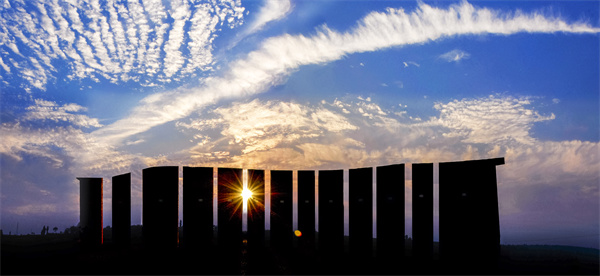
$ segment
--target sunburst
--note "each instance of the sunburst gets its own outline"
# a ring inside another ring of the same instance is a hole
[[[225,187],[221,190],[224,196],[220,197],[219,208],[223,207],[228,211],[231,220],[235,216],[241,216],[244,221],[246,216],[251,219],[255,216],[264,216],[264,204],[263,200],[264,194],[264,179],[258,174],[249,174],[248,170],[243,170],[242,179],[239,179],[238,175],[234,173],[235,177],[232,179],[223,179],[225,180],[219,183]]]

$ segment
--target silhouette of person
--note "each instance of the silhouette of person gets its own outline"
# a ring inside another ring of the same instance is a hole
[[[41,231],[41,236],[44,236],[45,232],[45,227],[44,225]]]

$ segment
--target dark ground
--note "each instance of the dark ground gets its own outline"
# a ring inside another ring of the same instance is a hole
[[[60,234],[11,236],[3,235],[1,242],[1,274],[58,274],[62,275],[71,274],[121,274],[153,275],[160,274],[225,274],[229,275],[262,274],[294,275],[299,274],[343,274],[347,275],[400,274],[419,274],[423,275],[444,274],[495,274],[499,275],[514,274],[544,275],[551,274],[573,275],[578,274],[599,275],[599,249],[562,246],[521,245],[502,245],[501,256],[495,265],[464,270],[462,266],[470,266],[468,261],[452,268],[440,261],[436,249],[432,260],[420,261],[412,257],[409,242],[403,259],[395,258],[391,259],[384,256],[373,257],[371,253],[358,256],[349,254],[343,250],[325,254],[314,249],[314,244],[300,238],[294,247],[282,247],[276,244],[264,245],[252,244],[251,240],[229,249],[213,247],[203,250],[193,250],[183,247],[177,249],[156,251],[143,247],[140,239],[133,237],[131,248],[119,249],[114,247],[107,232],[104,245],[94,250],[82,250],[76,236]]]

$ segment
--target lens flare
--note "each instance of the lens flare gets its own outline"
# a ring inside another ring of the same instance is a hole
[[[246,188],[245,187],[242,191],[242,196],[244,201],[247,202],[248,199],[252,198],[252,196],[253,192]]]
[[[254,216],[264,216],[264,207],[263,200],[264,190],[263,185],[264,181],[260,177],[243,168],[241,175],[235,173],[230,175],[224,174],[221,180],[222,175],[219,172],[218,186],[218,208],[230,214],[230,219],[237,217],[242,220],[242,231],[247,231],[248,222]]]

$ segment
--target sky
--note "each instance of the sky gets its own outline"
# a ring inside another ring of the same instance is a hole
[[[39,233],[44,225],[64,229],[79,222],[79,177],[104,177],[104,225],[111,225],[111,176],[132,172],[132,224],[141,223],[141,169],[151,166],[198,166],[241,167],[251,169],[344,169],[404,163],[441,162],[504,157],[506,164],[497,167],[501,239],[503,244],[557,244],[599,248],[600,128],[600,2],[596,1],[253,1],[162,1],[158,0],[104,1],[32,1],[0,0],[0,181],[0,226],[4,232]],[[411,175],[407,172],[407,198],[411,192]],[[410,236],[410,211],[407,216],[407,232]]]

